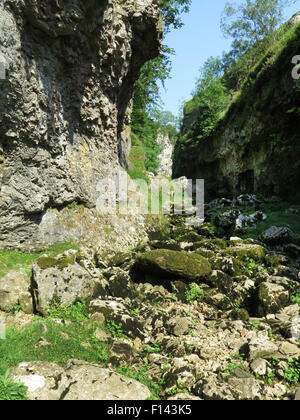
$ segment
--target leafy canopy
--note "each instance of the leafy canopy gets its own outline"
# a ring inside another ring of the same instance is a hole
[[[252,46],[262,40],[267,36],[275,31],[283,21],[284,13],[284,9],[295,2],[297,0],[245,0],[242,4],[238,5],[228,2],[226,4],[222,15],[221,24],[221,28],[225,36],[233,39],[232,50],[239,56]]]

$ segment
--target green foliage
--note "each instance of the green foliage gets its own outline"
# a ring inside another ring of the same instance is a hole
[[[285,370],[285,377],[289,384],[298,384],[300,381],[300,361],[292,359],[291,358],[288,362],[288,366]]]
[[[135,83],[132,118],[132,131],[138,138],[144,147],[146,159],[144,159],[146,170],[151,172],[156,173],[159,165],[158,159],[161,149],[155,141],[160,130],[175,135],[176,129],[174,131],[173,116],[169,122],[170,117],[170,113],[161,113],[161,107],[160,88],[170,76],[171,64],[170,56],[173,54],[173,50],[164,45],[159,56],[147,62],[141,70],[139,79]],[[182,27],[181,14],[188,12],[191,0],[160,0],[158,2],[162,12],[165,32],[168,32],[172,27],[177,28]],[[131,156],[131,174],[136,179],[141,173],[141,169],[133,168],[134,162],[134,156]]]
[[[16,383],[12,381],[9,377],[9,370],[7,370],[4,375],[0,375],[0,400],[27,400],[27,387],[23,386],[25,385],[21,383]]]
[[[170,27],[179,28],[182,26],[182,22],[179,16],[183,13],[187,13],[191,4],[191,0],[159,0],[159,5],[162,11],[165,25],[166,32],[170,30]]]
[[[189,285],[189,289],[185,292],[186,297],[188,302],[192,302],[197,301],[202,297],[203,297],[204,292],[202,286],[195,283],[193,283]]]
[[[106,327],[107,329],[111,334],[114,338],[127,338],[126,334],[123,332],[122,327],[122,323],[117,324],[115,321],[111,320],[107,320],[106,323]]]
[[[300,294],[298,293],[291,296],[291,303],[296,304],[298,304],[300,307]]]
[[[244,53],[252,46],[258,43],[266,37],[274,32],[283,21],[283,13],[285,8],[295,2],[295,0],[247,0],[237,6],[231,3],[226,3],[221,22],[221,27],[225,36],[233,38],[232,50],[237,58]]]
[[[146,153],[143,144],[135,134],[131,132],[131,149],[129,157],[130,170],[129,168],[128,173],[132,179],[145,179],[143,180],[148,181],[146,174]]]
[[[154,353],[159,354],[161,351],[160,345],[158,343],[154,343],[151,345],[145,345],[144,347],[144,351],[146,354],[150,354]]]
[[[162,390],[164,384],[164,380],[162,378],[158,383],[152,380],[147,374],[149,368],[147,364],[145,364],[137,371],[132,368],[133,367],[128,367],[126,366],[117,368],[116,371],[120,374],[136,380],[148,387],[151,392],[153,400],[154,399],[159,399],[160,394]]]
[[[244,257],[242,261],[239,261],[240,267],[243,274],[250,277],[255,277],[259,271],[259,266],[256,261],[252,258],[248,257]]]
[[[197,139],[207,137],[212,132],[223,111],[226,109],[230,99],[230,92],[227,91],[222,78],[222,64],[219,58],[210,57],[203,66],[200,71],[200,76],[197,81],[193,99],[184,106],[184,118],[188,118],[191,113],[196,121],[186,137],[197,136]]]
[[[84,302],[78,302],[73,305],[69,306],[65,305],[60,305],[62,304],[55,302],[51,302],[49,309],[49,317],[58,319],[67,320],[75,322],[83,322],[89,320],[89,313],[87,304]]]

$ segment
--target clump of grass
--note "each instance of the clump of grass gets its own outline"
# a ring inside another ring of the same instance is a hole
[[[9,370],[7,370],[4,375],[0,375],[0,400],[27,400],[27,387],[23,386],[25,385],[21,383],[16,383],[10,378],[9,377]]]
[[[289,384],[299,384],[300,380],[300,361],[292,359],[291,358],[288,362],[288,366],[285,371],[285,377]]]
[[[56,318],[64,320],[67,320],[75,322],[83,322],[89,320],[89,312],[87,304],[84,302],[78,302],[71,306],[63,305],[57,302],[52,302],[49,307],[49,318]]]

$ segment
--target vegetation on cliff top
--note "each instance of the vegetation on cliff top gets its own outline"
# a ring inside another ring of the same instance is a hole
[[[227,4],[222,21],[222,26],[225,33],[233,38],[232,50],[228,53],[224,53],[222,58],[209,58],[202,68],[196,86],[193,99],[184,105],[184,118],[181,136],[177,145],[177,149],[181,149],[186,144],[196,143],[200,140],[208,138],[210,134],[216,130],[220,123],[230,116],[233,110],[238,106],[241,111],[240,120],[243,120],[243,115],[248,115],[249,109],[243,109],[243,105],[251,104],[255,99],[258,88],[263,86],[264,93],[256,105],[262,108],[268,101],[268,95],[274,90],[277,79],[274,74],[275,64],[277,73],[285,67],[297,50],[297,45],[299,41],[299,24],[292,27],[287,23],[277,29],[281,21],[283,7],[287,5],[277,0],[277,9],[273,10],[274,0],[260,0],[248,1],[237,9]]]

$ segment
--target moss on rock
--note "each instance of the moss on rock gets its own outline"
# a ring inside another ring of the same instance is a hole
[[[265,255],[265,251],[263,247],[259,245],[253,244],[242,244],[244,245],[233,246],[235,247],[230,247],[223,251],[223,255],[236,257],[240,259],[243,259],[247,257],[252,258],[256,261],[261,261],[264,259]]]
[[[193,249],[205,248],[213,251],[222,249],[226,249],[227,245],[226,241],[222,239],[217,238],[215,239],[208,239],[196,242],[197,243],[194,243]]]
[[[56,258],[45,256],[41,256],[36,262],[39,267],[44,270],[45,269],[51,268],[55,267],[59,269],[62,269],[70,265],[74,264],[74,260],[70,257],[68,256],[64,256],[60,258]]]
[[[237,309],[233,309],[230,313],[230,318],[233,320],[241,320],[245,322],[249,321],[250,317],[248,312],[247,310],[242,308],[243,309],[238,308]]]
[[[36,261],[38,266],[42,269],[46,269],[51,268],[56,266],[57,260],[54,258],[46,256],[42,256]]]
[[[212,269],[208,260],[200,255],[195,253],[191,253],[168,250],[161,249],[147,252],[141,255],[137,260],[136,265],[138,269],[147,274],[155,274],[170,277],[170,276],[183,278],[189,281],[195,281],[199,279],[203,279],[212,273]]]

